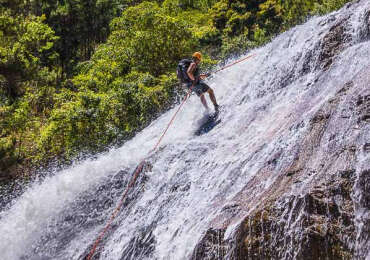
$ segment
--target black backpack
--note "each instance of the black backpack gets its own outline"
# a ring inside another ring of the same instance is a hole
[[[189,67],[192,62],[192,60],[188,59],[184,59],[180,61],[177,67],[177,72],[176,70],[177,76],[177,77],[181,83],[184,83],[191,82],[191,80],[188,75],[187,72],[187,71]]]

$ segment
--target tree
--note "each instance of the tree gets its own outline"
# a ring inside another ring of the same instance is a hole
[[[24,93],[26,84],[31,80],[36,81],[42,80],[39,73],[45,65],[55,58],[55,54],[51,50],[54,43],[57,39],[52,29],[44,23],[45,17],[41,17],[29,16],[25,17],[21,16],[15,17],[11,16],[9,11],[4,9],[0,11],[0,75],[2,76],[1,93],[6,96],[9,100],[13,101]]]
[[[128,65],[132,71],[148,72],[154,76],[158,76],[175,67],[177,63],[185,54],[189,54],[197,43],[188,25],[180,20],[166,14],[156,3],[146,2],[130,8],[123,12],[122,16],[113,20],[112,25],[112,32],[107,44],[111,52],[121,60],[128,61]]]

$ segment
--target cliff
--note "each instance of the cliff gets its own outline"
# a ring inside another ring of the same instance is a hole
[[[220,123],[207,133],[196,137],[194,133],[203,117],[203,109],[198,97],[192,96],[179,114],[164,138],[157,152],[147,158],[147,166],[126,199],[110,230],[106,233],[93,259],[365,259],[370,256],[369,229],[370,107],[370,1],[360,0],[347,5],[338,11],[322,17],[316,17],[278,36],[270,43],[253,51],[256,57],[216,74],[208,81],[221,105]],[[175,111],[176,107],[162,115],[149,126],[121,147],[91,159],[84,160],[66,169],[54,173],[35,183],[0,213],[0,233],[4,242],[0,244],[3,259],[84,259],[119,201],[134,169],[155,144]]]

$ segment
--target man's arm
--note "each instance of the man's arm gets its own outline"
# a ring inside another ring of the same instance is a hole
[[[196,67],[196,64],[193,62],[192,62],[189,67],[187,71],[187,74],[192,81],[195,81],[195,77],[194,77],[193,73]]]

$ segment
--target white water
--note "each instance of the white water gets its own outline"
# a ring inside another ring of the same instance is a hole
[[[289,151],[306,130],[306,121],[348,81],[370,64],[370,41],[359,37],[364,25],[361,18],[365,12],[370,10],[370,3],[362,0],[349,11],[344,10],[324,17],[317,17],[275,38],[272,43],[253,51],[257,56],[218,74],[208,82],[215,91],[218,102],[224,107],[221,116],[222,122],[209,133],[199,137],[193,135],[197,122],[202,116],[202,107],[197,97],[193,95],[179,114],[162,142],[158,153],[150,158],[153,167],[150,172],[145,173],[148,178],[138,192],[138,198],[124,208],[116,220],[119,224],[108,237],[99,259],[126,259],[127,252],[137,251],[136,255],[131,253],[132,259],[145,259],[144,249],[129,242],[142,235],[142,229],[151,231],[155,244],[149,259],[188,259],[203,233],[207,230],[207,225],[220,211],[248,182],[271,156],[281,149],[287,151],[286,158],[294,156]],[[176,107],[163,115],[121,148],[112,150],[95,160],[87,160],[48,178],[40,184],[36,183],[19,198],[10,209],[0,214],[0,245],[1,259],[7,260],[24,259],[78,259],[93,242],[116,205],[111,206],[99,212],[77,211],[84,202],[84,198],[111,196],[117,204],[121,192],[111,194],[107,191],[95,192],[98,186],[113,178],[121,170],[132,171],[153,147],[176,109]],[[350,15],[347,27],[353,39],[345,45],[346,49],[337,57],[328,71],[324,72],[316,68],[320,51],[319,44],[325,34],[337,19],[346,15]],[[75,209],[85,222],[93,223],[86,229],[77,228],[68,232],[69,238],[60,236],[68,226],[65,221],[65,215],[73,215]],[[268,188],[277,176],[265,180],[259,186]],[[312,53],[311,59],[305,59],[306,54]],[[149,241],[150,232],[144,232]],[[123,173],[125,181],[129,176]],[[303,121],[301,128],[296,126]],[[303,67],[308,68],[304,74]]]

